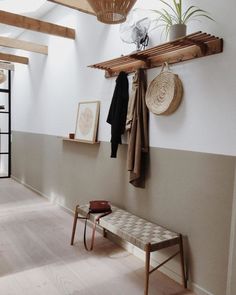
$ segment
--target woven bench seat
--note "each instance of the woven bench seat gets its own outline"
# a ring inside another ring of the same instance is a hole
[[[143,250],[146,250],[147,245],[150,244],[152,249],[159,250],[179,243],[179,234],[168,230],[163,227],[147,221],[128,212],[119,208],[112,206],[112,213],[100,219],[99,224],[101,227],[116,235],[122,239],[134,245]],[[85,205],[78,208],[78,213],[82,215],[82,216],[86,216],[88,211],[89,206]],[[91,214],[90,218],[93,222],[98,214]]]
[[[185,271],[183,250],[182,235],[178,233],[169,230],[163,227],[145,220],[115,206],[112,206],[112,211],[110,214],[100,218],[98,222],[99,226],[103,228],[104,232],[104,237],[106,231],[110,232],[123,240],[128,242],[145,251],[146,253],[145,276],[145,287],[144,294],[148,295],[149,281],[149,275],[177,255],[180,254],[181,258],[181,267],[184,287],[187,288],[187,283]],[[175,245],[179,245],[179,250],[174,254],[156,267],[150,271],[150,253],[165,248],[170,247]],[[89,205],[83,205],[81,206],[77,205],[75,211],[74,222],[71,240],[71,245],[73,245],[77,221],[77,219],[86,216],[89,210]],[[101,214],[90,213],[89,220],[95,222],[96,218]]]

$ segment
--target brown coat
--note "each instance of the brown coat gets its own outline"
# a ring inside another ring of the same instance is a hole
[[[135,74],[133,81],[132,90],[132,94],[129,101],[128,111],[126,125],[126,129],[128,133],[128,146],[127,167],[130,172],[130,183],[137,187],[145,187],[145,159],[149,150],[149,142],[148,129],[149,113],[145,101],[145,97],[147,86],[146,73],[144,69],[139,69]]]

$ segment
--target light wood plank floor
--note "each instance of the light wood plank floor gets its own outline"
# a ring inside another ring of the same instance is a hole
[[[25,187],[10,179],[2,179],[0,183],[0,295],[143,295],[144,263],[115,244],[98,234],[96,238],[95,250],[89,253],[84,250],[82,238],[82,223],[77,232],[76,242],[74,247],[69,245],[72,223],[72,216]],[[159,272],[152,274],[150,282],[150,295],[195,295],[191,292],[184,290],[176,283]]]

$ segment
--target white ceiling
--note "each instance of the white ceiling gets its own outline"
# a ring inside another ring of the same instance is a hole
[[[41,18],[45,15],[52,9],[56,6],[52,3],[45,0],[0,0],[0,10],[2,10],[10,12],[27,16],[40,19]],[[0,35],[3,36],[15,38],[19,36],[25,30],[10,26],[0,24]]]
[[[0,0],[0,10],[2,10],[31,17],[40,19],[48,13],[51,9],[55,8],[57,4],[55,4],[46,0]],[[19,36],[23,31],[23,30],[16,28],[12,26],[8,26],[0,24],[0,35],[4,36],[15,37]],[[159,5],[159,1],[153,0],[137,0],[136,5],[135,3],[135,8],[140,8],[157,9]]]
[[[2,10],[4,10],[15,13],[29,13],[33,12],[33,13],[42,7],[47,1],[45,0],[4,0],[0,0],[0,6]]]
[[[0,10],[2,10],[31,17],[40,19],[44,16],[51,10],[56,7],[57,4],[55,4],[46,0],[0,0]],[[22,29],[11,26],[0,24],[0,36],[10,37],[12,38],[16,38],[21,35],[25,31]],[[157,5],[157,0],[138,0],[135,5],[135,8],[143,8],[156,9]]]
[[[38,19],[41,19],[51,10],[58,5],[46,0],[0,0],[0,10],[6,11],[27,16]],[[24,31],[24,29],[17,28],[17,27],[0,24],[0,36],[3,36],[13,38],[18,38]],[[155,9],[157,4],[156,5],[156,0],[138,0],[134,8],[151,8]],[[13,49],[2,47],[0,47],[1,52],[8,52],[10,53]]]

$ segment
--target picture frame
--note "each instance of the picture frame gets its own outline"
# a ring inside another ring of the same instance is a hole
[[[80,142],[94,143],[98,140],[97,139],[98,124],[100,108],[100,101],[96,100],[94,101],[83,101],[79,102],[76,122],[75,135],[75,140],[82,141]]]

